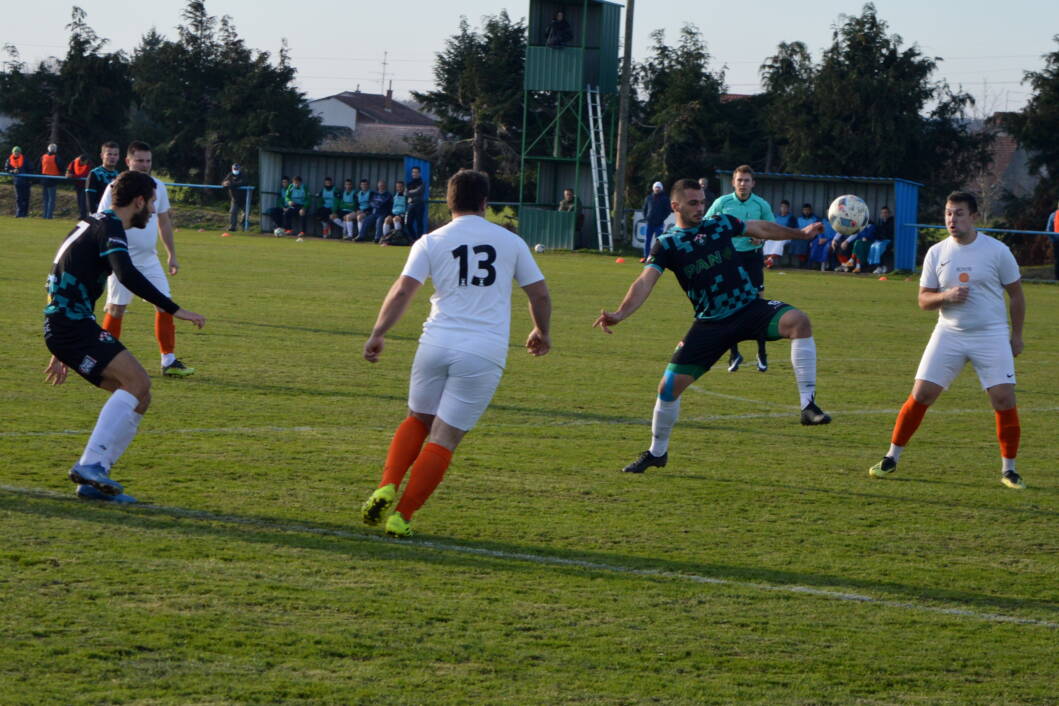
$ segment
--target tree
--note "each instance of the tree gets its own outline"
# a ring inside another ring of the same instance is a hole
[[[483,17],[481,31],[472,30],[466,18],[461,16],[458,32],[446,40],[445,48],[436,55],[434,70],[436,88],[432,91],[411,93],[416,100],[439,119],[439,127],[448,138],[439,148],[450,167],[437,170],[439,178],[447,175],[455,164],[470,162],[472,168],[489,170],[510,192],[517,183],[518,160],[522,129],[522,101],[524,62],[526,49],[526,28],[523,20],[513,21],[503,9],[499,14]]]
[[[874,5],[868,2],[859,17],[841,16],[833,31],[832,43],[817,66],[810,64],[802,46],[781,44],[776,54],[765,61],[761,71],[769,95],[769,128],[782,143],[781,160],[784,171],[869,176],[905,177],[926,184],[922,202],[929,209],[940,210],[939,200],[988,160],[989,133],[972,134],[965,110],[974,102],[969,94],[952,91],[945,82],[930,79],[937,67],[936,60],[923,56],[916,46],[904,48],[901,36],[887,34],[887,25],[877,15]]]
[[[313,115],[303,95],[292,86],[295,74],[284,44],[274,65],[269,53],[247,49],[230,17],[210,17],[202,0],[189,0],[182,15],[184,22],[178,29],[179,41],[170,41],[153,30],[145,34],[133,57],[132,70],[138,106],[132,117],[137,125],[158,135],[156,148],[167,171],[177,179],[216,183],[226,164],[237,161],[254,168],[259,147],[270,145],[297,148],[312,148],[320,141],[322,131],[319,119]]]
[[[6,135],[30,154],[41,154],[49,141],[61,144],[69,157],[84,151],[94,155],[103,141],[124,139],[126,121],[132,98],[128,60],[122,52],[107,53],[103,51],[108,40],[99,37],[87,23],[87,14],[80,7],[73,7],[67,29],[70,33],[66,55],[62,60],[54,58],[39,63],[33,72],[28,72],[15,47],[8,46],[7,70],[0,78],[0,111],[14,118],[15,124],[8,128]]]
[[[1040,175],[1040,180],[1030,199],[1014,201],[1007,210],[1013,227],[1038,230],[1043,227],[1048,214],[1055,209],[1059,196],[1059,92],[1059,49],[1044,56],[1044,67],[1039,71],[1025,73],[1024,81],[1032,86],[1034,93],[1027,105],[1021,112],[1007,116],[1005,123],[1008,130],[1030,154],[1028,167],[1031,174]],[[1059,34],[1052,38],[1059,44]]]

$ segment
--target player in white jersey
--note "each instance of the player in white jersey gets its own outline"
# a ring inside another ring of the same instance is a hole
[[[160,234],[167,253],[167,266],[169,274],[175,276],[179,270],[175,249],[169,201],[165,185],[154,177],[156,188],[156,212],[144,228],[134,228],[126,231],[131,259],[138,270],[162,293],[169,297],[170,290],[165,271],[156,253],[156,244]],[[155,331],[161,355],[162,375],[182,377],[193,374],[196,369],[185,366],[175,355],[175,328],[173,316],[156,308]],[[103,328],[116,338],[120,338],[123,314],[134,295],[112,274],[108,280],[108,291]],[[144,142],[134,141],[128,146],[126,164],[130,170],[150,174],[152,165],[152,149]],[[112,196],[109,186],[100,200],[99,211],[103,212],[110,208]]]
[[[525,343],[528,352],[538,357],[550,352],[550,296],[544,278],[523,239],[484,219],[489,187],[488,177],[479,171],[461,170],[448,181],[447,201],[454,220],[415,242],[403,271],[392,286],[383,303],[371,335],[364,347],[364,359],[377,363],[384,348],[384,335],[398,322],[417,290],[430,277],[436,289],[413,363],[409,388],[409,415],[397,429],[390,446],[379,486],[362,506],[362,518],[366,524],[377,525],[385,518],[386,534],[403,538],[412,535],[410,521],[441,481],[456,447],[486,409],[502,376],[509,340],[512,280],[516,281],[526,294],[534,327]],[[410,467],[410,478],[398,502],[397,491]]]
[[[1021,432],[1016,404],[1014,358],[1023,351],[1022,333],[1026,307],[1018,265],[1007,246],[975,229],[977,202],[973,194],[955,191],[947,199],[945,210],[946,228],[951,236],[929,248],[923,263],[918,302],[921,309],[939,311],[938,321],[918,368],[912,393],[903,405],[894,427],[890,449],[883,459],[869,470],[871,477],[884,478],[896,471],[898,459],[929,407],[952,382],[968,361],[972,363],[995,411],[997,435],[1001,453],[1001,482],[1008,487],[1022,490],[1025,486],[1014,466]],[[1010,330],[1004,299],[1005,290],[1009,296]]]

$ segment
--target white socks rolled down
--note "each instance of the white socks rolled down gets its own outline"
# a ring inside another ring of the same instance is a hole
[[[791,362],[794,372],[800,398],[800,408],[804,409],[813,399],[815,393],[816,377],[816,363],[817,357],[814,337],[791,339]]]
[[[670,436],[673,428],[679,416],[680,404],[680,399],[669,401],[664,401],[658,397],[654,409],[652,421],[652,443],[649,451],[654,457],[659,457],[667,453]]]
[[[143,416],[134,411],[140,402],[135,396],[124,390],[116,390],[102,408],[96,424],[79,462],[81,465],[98,464],[109,470],[124,452],[135,436]]]

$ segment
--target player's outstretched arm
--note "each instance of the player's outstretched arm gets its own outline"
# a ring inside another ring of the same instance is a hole
[[[363,354],[365,359],[373,363],[378,362],[384,347],[384,336],[402,317],[415,293],[423,283],[406,275],[401,275],[395,280],[383,302],[371,335],[365,344]]]
[[[546,354],[551,350],[550,329],[550,320],[552,307],[549,290],[543,279],[522,288],[529,300],[529,308],[534,327],[530,333],[525,344],[528,352],[535,356],[541,356]]]
[[[745,224],[746,228],[745,234],[751,237],[763,240],[808,240],[823,232],[824,228],[822,223],[818,222],[808,225],[800,229],[786,227],[771,221],[759,220],[746,220]]]
[[[1011,337],[1010,341],[1013,355],[1017,357],[1024,349],[1023,336],[1023,330],[1026,308],[1026,302],[1020,280],[1004,286],[1009,296],[1009,308],[1011,327]]]
[[[192,322],[197,328],[202,329],[206,323],[206,319],[203,315],[180,308],[180,309],[173,313],[174,318]]]
[[[617,311],[611,313],[603,309],[592,326],[600,328],[606,333],[612,333],[610,328],[630,316],[646,301],[662,273],[654,267],[649,266],[644,269],[636,280],[631,285]]]
[[[53,355],[45,369],[45,382],[55,385],[61,385],[67,378],[68,369],[66,365],[60,361]]]

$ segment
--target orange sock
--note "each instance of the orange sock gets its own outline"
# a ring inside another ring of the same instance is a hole
[[[424,504],[440,483],[448,466],[451,462],[452,452],[444,447],[434,443],[428,443],[421,451],[412,467],[409,482],[396,508],[407,521]]]
[[[1017,453],[1020,441],[1021,431],[1017,407],[995,412],[997,436],[999,443],[1002,457],[1006,459],[1016,459]]]
[[[891,443],[897,446],[903,447],[907,445],[912,436],[918,428],[929,406],[917,402],[911,394],[902,407],[898,415],[893,431]]]
[[[155,333],[159,346],[160,352],[164,355],[173,353],[175,350],[175,327],[173,315],[160,311],[156,311],[155,322]]]
[[[390,484],[400,487],[406,473],[420,453],[423,443],[430,431],[427,427],[419,418],[409,415],[398,427],[391,442],[385,463],[380,487]]]
[[[122,323],[122,319],[114,317],[107,313],[104,317],[102,324],[102,328],[111,334],[115,339],[120,339]]]

